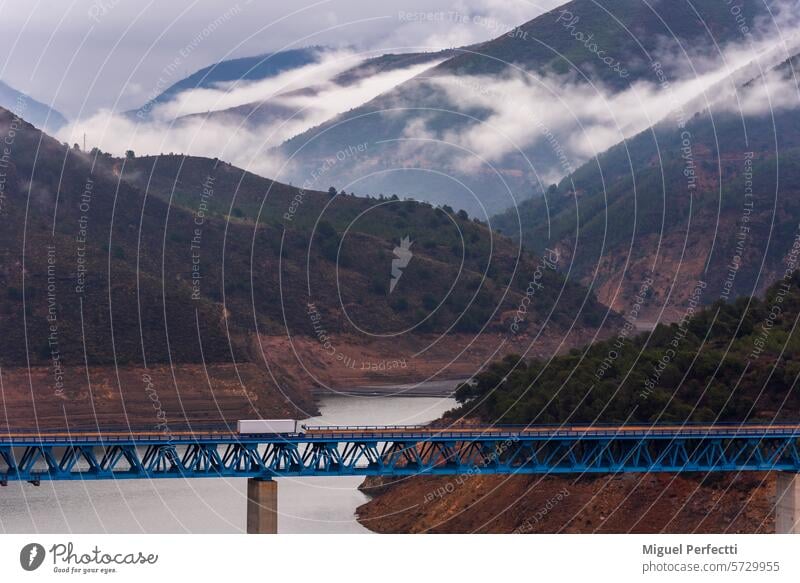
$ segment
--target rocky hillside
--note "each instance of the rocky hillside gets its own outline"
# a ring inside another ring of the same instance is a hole
[[[662,123],[613,148],[553,186],[542,197],[492,220],[504,232],[522,237],[533,248],[558,247],[570,259],[571,274],[594,289],[602,300],[623,312],[632,306],[642,281],[653,279],[643,310],[653,320],[664,312],[672,319],[686,306],[696,282],[703,281],[709,286],[703,296],[704,303],[760,293],[783,272],[782,264],[797,238],[798,194],[800,187],[800,109],[791,60],[735,88],[736,93],[722,93],[713,105],[694,115],[688,109],[678,109]]]
[[[384,483],[370,479],[361,489],[373,499],[356,510],[359,521],[373,531],[385,533],[508,533],[529,534],[552,533],[592,534],[657,533],[774,533],[775,477],[768,474],[747,473],[738,475],[717,474],[708,476],[650,474],[642,475],[588,477],[494,476],[430,477],[416,478],[412,481]]]

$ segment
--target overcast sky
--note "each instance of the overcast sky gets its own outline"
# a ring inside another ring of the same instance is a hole
[[[348,45],[364,51],[452,47],[490,39],[564,2],[559,0],[295,0],[291,2],[272,0],[160,0],[0,0],[0,33],[5,49],[0,60],[0,79],[39,100],[52,105],[70,118],[91,114],[103,107],[122,111],[141,105],[170,64],[178,65],[166,74],[169,84],[205,66],[224,59],[312,45]]]

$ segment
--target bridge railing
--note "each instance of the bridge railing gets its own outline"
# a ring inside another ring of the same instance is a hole
[[[800,436],[800,425],[721,423],[710,425],[696,424],[615,426],[604,424],[571,426],[561,425],[506,425],[472,426],[410,425],[306,425],[307,434],[240,434],[225,428],[211,426],[173,434],[156,432],[149,428],[143,434],[125,430],[104,434],[79,431],[66,432],[44,431],[37,433],[21,432],[8,435],[0,434],[0,444],[12,445],[23,442],[44,442],[54,444],[66,444],[80,442],[113,443],[132,442],[141,444],[204,441],[233,442],[322,441],[354,439],[361,440],[388,440],[426,438],[437,440],[451,440],[484,438],[493,440],[518,437],[543,439],[556,438],[626,438],[653,437],[674,438],[687,437],[764,436]]]
[[[531,424],[497,424],[489,423],[478,426],[448,424],[437,422],[427,424],[383,425],[316,425],[308,423],[302,425],[308,429],[343,430],[423,429],[445,429],[449,428],[463,430],[492,428],[512,430],[541,430],[585,428],[590,429],[626,429],[639,428],[643,429],[674,428],[687,428],[708,427],[724,429],[728,428],[746,428],[753,427],[762,429],[766,427],[800,426],[799,421],[765,421],[753,420],[746,422],[718,422],[714,423],[698,422],[682,422],[651,424],[641,423],[631,423],[624,425],[613,423]]]
[[[402,434],[418,435],[423,433],[427,435],[443,434],[449,437],[485,435],[494,437],[503,436],[525,435],[572,436],[585,434],[605,437],[631,435],[673,436],[677,435],[698,436],[713,434],[757,435],[772,434],[800,434],[800,425],[776,424],[755,424],[723,423],[713,424],[692,423],[694,424],[656,425],[641,425],[617,426],[609,424],[581,425],[574,426],[564,425],[508,425],[468,426],[406,425],[385,425],[381,426],[351,425],[304,426],[307,430],[324,432],[332,435],[348,437],[391,436]]]

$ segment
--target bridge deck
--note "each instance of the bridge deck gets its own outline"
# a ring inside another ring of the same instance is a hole
[[[13,433],[0,434],[0,481],[80,480],[149,478],[226,477],[350,476],[355,475],[396,476],[451,474],[566,474],[636,472],[788,471],[800,472],[800,423],[713,425],[548,426],[524,427],[336,426],[312,427],[300,434],[244,435],[212,429],[168,434],[152,431]]]

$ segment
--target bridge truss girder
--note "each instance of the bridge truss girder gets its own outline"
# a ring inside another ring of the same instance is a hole
[[[796,435],[776,436],[710,437],[706,436],[642,437],[586,436],[541,438],[521,435],[503,436],[478,435],[470,437],[447,438],[435,435],[428,436],[314,438],[305,436],[285,440],[219,439],[137,442],[133,441],[94,442],[34,441],[0,444],[0,483],[11,481],[82,480],[148,478],[242,477],[259,478],[314,476],[388,476],[471,474],[570,474],[593,473],[750,471],[782,470],[800,472],[800,438]]]

